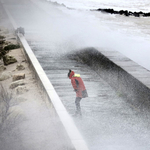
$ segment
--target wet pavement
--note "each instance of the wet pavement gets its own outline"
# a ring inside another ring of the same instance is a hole
[[[69,114],[73,115],[75,111],[75,105],[74,101],[76,97],[69,79],[67,77],[68,69],[72,68],[71,69],[80,74],[84,82],[88,92],[89,98],[82,99],[81,103],[82,113],[82,117],[74,118],[76,124],[78,128],[87,142],[91,150],[106,149],[132,149],[143,149],[141,148],[149,149],[149,125],[148,127],[149,118],[146,113],[142,112],[137,108],[127,103],[120,93],[116,93],[100,76],[95,73],[92,69],[85,65],[72,60],[68,60],[67,56],[53,57],[51,53],[49,53],[49,56],[41,55],[38,49],[35,53],[42,66],[61,99]]]
[[[71,69],[80,74],[86,86],[89,97],[81,100],[82,117],[73,117],[74,121],[84,138],[87,143],[90,150],[127,150],[150,150],[150,145],[149,141],[150,137],[150,129],[149,125],[150,121],[150,115],[127,103],[126,99],[122,97],[120,93],[115,92],[106,81],[105,81],[96,73],[89,67],[74,60],[70,60],[67,56],[68,52],[62,52],[62,45],[58,46],[57,36],[51,39],[45,40],[45,37],[51,36],[48,31],[48,34],[40,34],[43,30],[43,25],[40,31],[40,25],[36,26],[35,22],[31,25],[25,22],[26,18],[33,20],[32,16],[34,12],[36,20],[45,18],[49,31],[53,26],[48,24],[51,21],[59,21],[57,20],[53,20],[51,16],[49,18],[48,14],[28,1],[26,1],[26,5],[24,5],[21,0],[18,5],[14,5],[8,0],[6,0],[6,5],[12,15],[18,26],[24,26],[26,30],[26,37],[37,58],[45,71],[47,75],[57,92],[59,96],[70,115],[73,115],[75,111],[75,95],[70,81],[67,77],[68,70]],[[30,6],[30,11],[22,11],[28,6]],[[56,8],[55,12],[56,14],[59,12]],[[40,17],[35,15],[40,13]]]

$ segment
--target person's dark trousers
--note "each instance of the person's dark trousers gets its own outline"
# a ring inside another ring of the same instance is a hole
[[[77,96],[75,100],[76,108],[76,114],[80,114],[81,116],[81,111],[80,102],[82,98],[78,97]]]

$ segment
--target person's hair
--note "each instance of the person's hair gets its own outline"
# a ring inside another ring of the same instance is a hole
[[[68,78],[70,75],[71,71],[72,72],[69,68]]]

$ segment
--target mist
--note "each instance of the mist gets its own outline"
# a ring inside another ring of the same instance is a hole
[[[37,6],[38,6],[39,10],[38,12],[33,9],[28,7],[32,12],[30,16],[24,15],[22,16],[26,18],[21,24],[26,30],[26,34],[27,40],[34,38],[34,41],[43,42],[42,46],[49,49],[52,52],[59,53],[67,53],[74,50],[83,48],[88,47],[98,47],[104,50],[109,50],[118,51],[122,53],[137,63],[148,69],[150,69],[149,61],[150,57],[149,56],[150,52],[149,51],[150,43],[148,39],[149,35],[148,22],[140,18],[135,18],[131,17],[129,18],[122,16],[117,16],[105,14],[79,10],[69,9],[63,6],[45,1],[37,3],[34,1]],[[143,25],[145,29],[143,34]],[[145,24],[140,23],[144,21]],[[39,11],[43,9],[45,11]]]

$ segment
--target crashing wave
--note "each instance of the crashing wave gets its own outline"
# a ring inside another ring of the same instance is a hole
[[[61,4],[55,1],[55,2],[48,0],[47,0],[48,2],[56,6],[58,6],[68,8],[65,4],[61,3]]]

